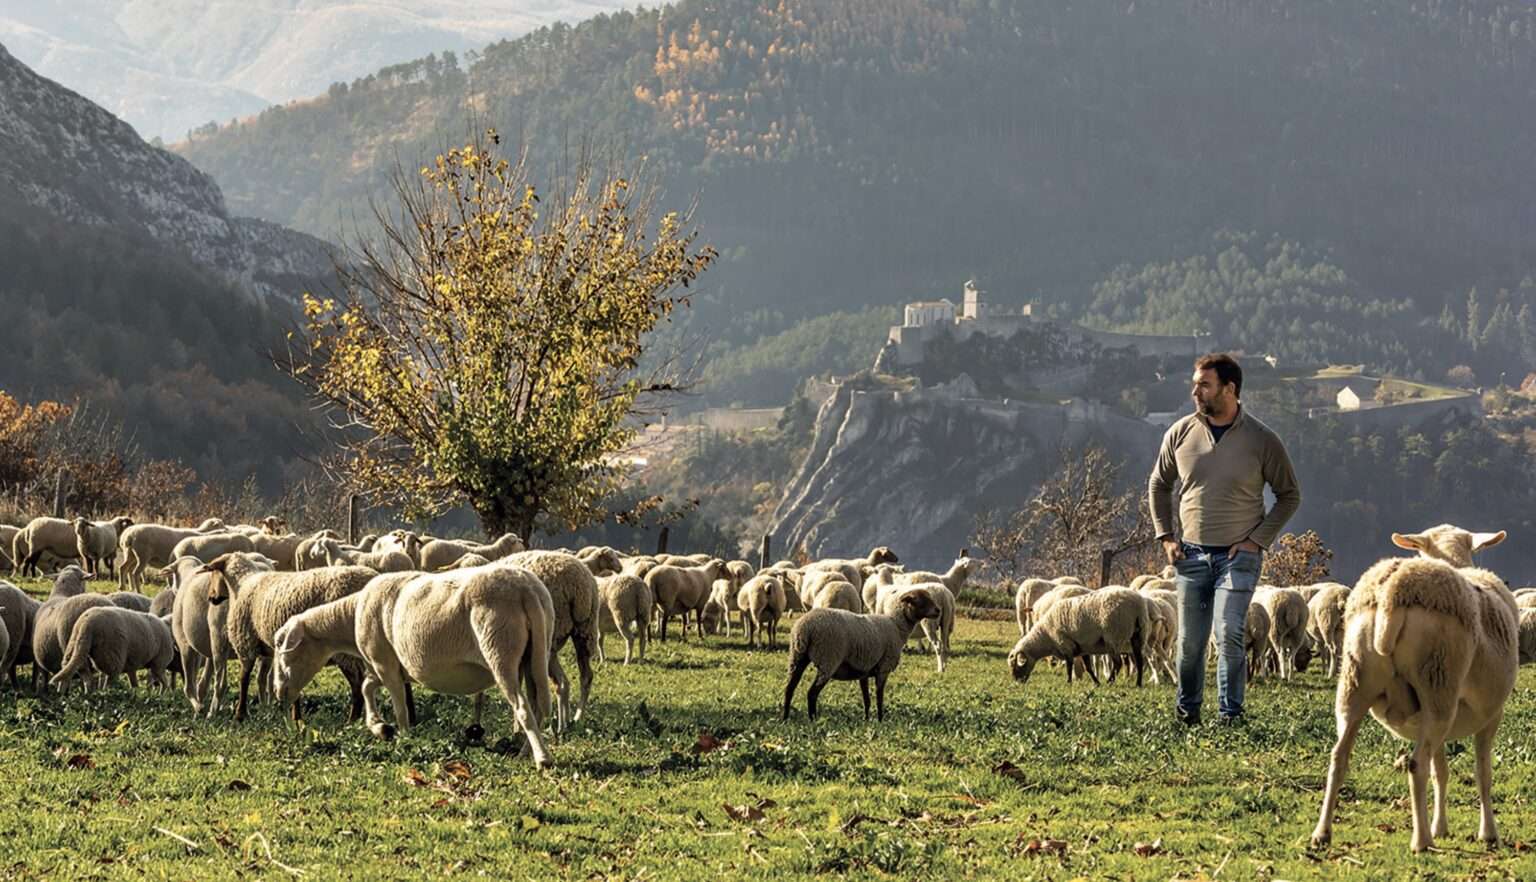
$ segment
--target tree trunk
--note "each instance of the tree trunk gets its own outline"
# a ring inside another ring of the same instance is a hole
[[[508,531],[517,534],[528,548],[532,547],[532,535],[534,523],[541,510],[537,502],[533,505],[527,505],[507,494],[496,494],[488,497],[470,497],[470,503],[478,517],[489,542],[494,542]]]

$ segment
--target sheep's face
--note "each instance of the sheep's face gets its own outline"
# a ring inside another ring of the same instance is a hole
[[[1486,533],[1474,533],[1449,524],[1442,524],[1418,534],[1392,534],[1392,542],[1399,547],[1416,551],[1423,557],[1440,560],[1457,567],[1472,567],[1472,556],[1476,551],[1499,544],[1506,538],[1506,532]]]
[[[874,549],[871,553],[869,561],[872,564],[890,563],[894,564],[900,562],[898,557],[889,547],[881,546]]]
[[[134,523],[133,519],[125,516],[121,516],[114,519],[113,523],[119,533],[123,531],[128,527],[133,525]]]
[[[1013,680],[1021,684],[1027,682],[1038,661],[1027,654],[1019,645],[1009,652],[1008,661]]]
[[[222,519],[215,517],[211,517],[204,520],[197,528],[197,532],[209,533],[222,531],[226,526]]]
[[[909,621],[914,622],[929,618],[936,618],[940,615],[940,611],[931,594],[927,590],[919,589],[903,593],[897,600]]]
[[[274,635],[273,689],[279,706],[291,705],[297,700],[301,691],[329,661],[331,654],[325,651],[321,642],[309,636],[302,620],[295,618],[288,621]]]

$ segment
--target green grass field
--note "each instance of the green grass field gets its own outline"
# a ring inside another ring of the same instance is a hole
[[[345,722],[343,681],[328,672],[311,687],[308,726],[299,732],[264,706],[247,722],[193,720],[182,694],[128,690],[38,698],[0,688],[0,759],[8,806],[0,815],[0,878],[431,878],[454,876],[511,879],[957,878],[1056,879],[1536,879],[1536,806],[1536,673],[1523,671],[1497,744],[1494,795],[1504,843],[1491,852],[1475,843],[1476,801],[1469,744],[1452,748],[1451,835],[1436,854],[1409,856],[1406,777],[1391,767],[1402,746],[1369,721],[1359,742],[1330,850],[1308,852],[1333,735],[1331,687],[1315,669],[1288,685],[1261,682],[1250,690],[1248,726],[1186,729],[1171,718],[1172,686],[1066,685],[1061,669],[1040,668],[1026,687],[1009,680],[1004,656],[1018,634],[1011,622],[961,621],[950,670],[937,675],[931,656],[911,654],[892,678],[885,724],[863,722],[856,684],[834,683],[823,695],[823,719],[805,721],[803,685],[790,723],[777,719],[784,676],[784,651],[746,651],[738,637],[653,644],[645,664],[600,666],[588,715],[553,747],[557,768],[541,774],[500,740],[511,732],[503,701],[492,701],[484,746],[461,743],[469,702],[419,691],[423,725],[388,744]]]

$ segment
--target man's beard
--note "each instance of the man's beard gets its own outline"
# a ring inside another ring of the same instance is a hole
[[[1196,403],[1197,411],[1204,416],[1210,416],[1214,414],[1214,407],[1212,403],[1204,400],[1201,400]]]

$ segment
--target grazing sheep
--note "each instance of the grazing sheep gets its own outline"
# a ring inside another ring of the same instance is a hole
[[[1160,682],[1159,671],[1172,683],[1178,682],[1175,661],[1177,654],[1178,627],[1179,619],[1176,607],[1162,597],[1137,591],[1146,599],[1151,627],[1146,643],[1147,653],[1152,663],[1152,674],[1154,683]]]
[[[380,573],[415,571],[416,566],[411,557],[401,550],[391,549],[369,552],[356,551],[344,548],[337,539],[323,538],[312,544],[310,552],[312,557],[324,559],[328,566],[357,566],[366,567]]]
[[[1522,610],[1519,615],[1518,626],[1518,660],[1521,665],[1536,662],[1536,610]]]
[[[1419,558],[1386,558],[1365,571],[1351,592],[1345,612],[1346,634],[1335,704],[1338,739],[1334,747],[1319,821],[1311,839],[1315,848],[1329,843],[1338,795],[1359,728],[1368,712],[1398,738],[1415,742],[1407,763],[1413,819],[1412,851],[1419,852],[1431,847],[1434,836],[1448,836],[1446,793],[1449,781],[1445,743],[1474,735],[1477,779],[1481,812],[1478,839],[1490,843],[1498,841],[1491,799],[1493,742],[1516,678],[1518,662],[1518,619],[1512,595],[1497,574],[1472,566],[1472,553],[1503,541],[1506,533],[1472,533],[1445,523],[1418,534],[1392,534],[1396,546],[1417,550]],[[1426,812],[1426,778],[1433,768],[1435,783],[1434,818],[1432,826]]]
[[[864,609],[858,593],[851,583],[836,577],[831,580],[820,583],[809,605],[810,609],[829,608],[841,609],[860,614]]]
[[[268,568],[267,558],[249,553],[223,554],[197,570],[212,574],[208,582],[208,599],[213,606],[229,601],[226,630],[231,649],[241,662],[241,679],[235,711],[235,721],[245,720],[251,678],[260,664],[259,689],[265,693],[269,686],[267,678],[272,656],[273,636],[287,619],[300,612],[361,590],[376,573],[365,567],[330,567],[302,572],[275,572]],[[352,688],[352,706],[349,721],[357,718],[362,712],[362,666],[338,665]]]
[[[725,636],[730,636],[731,620],[731,613],[736,613],[740,624],[745,629],[745,617],[738,604],[740,586],[734,584],[732,578],[721,578],[712,581],[710,595],[704,611],[706,630],[711,633],[717,633],[722,625]]]
[[[833,571],[841,573],[843,580],[855,585],[863,586],[866,575],[864,567],[874,567],[881,564],[899,564],[899,558],[888,546],[875,547],[865,558],[841,559],[822,559],[806,565],[803,569],[808,572],[813,571]]]
[[[708,600],[714,581],[723,577],[725,570],[725,561],[714,559],[700,566],[683,567],[663,563],[646,572],[644,579],[652,591],[660,614],[660,640],[666,642],[667,628],[672,616],[681,615],[683,625],[682,636],[686,640],[688,613],[701,613]],[[702,639],[703,633],[701,620],[697,628]]]
[[[19,665],[31,663],[31,637],[36,614],[42,604],[11,583],[0,581],[0,626],[6,630],[8,637],[8,646],[5,652],[0,652],[0,676],[8,673],[13,689],[18,686],[16,669]]]
[[[815,608],[815,600],[825,586],[835,583],[849,583],[842,571],[835,569],[809,570],[804,572],[796,588],[802,607],[807,610]],[[855,606],[848,610],[859,614],[866,611],[862,601],[855,593]]]
[[[51,684],[63,690],[70,679],[88,666],[106,676],[109,686],[117,675],[126,673],[131,686],[138,687],[136,671],[147,668],[152,683],[158,688],[165,688],[164,673],[173,663],[176,655],[175,643],[167,620],[147,613],[116,607],[99,607],[84,611],[74,623],[60,670],[49,680]]]
[[[170,615],[173,609],[177,592],[175,586],[168,586],[155,594],[151,601],[149,609],[150,614],[157,616]]]
[[[107,521],[93,522],[83,517],[77,517],[71,524],[76,537],[76,549],[81,567],[89,572],[99,572],[101,567],[105,567],[108,576],[112,578],[117,552],[119,537],[124,530],[133,525],[133,519],[126,517],[120,517]]]
[[[588,701],[594,674],[592,660],[598,649],[602,605],[596,578],[579,558],[565,552],[534,550],[513,553],[493,562],[492,566],[513,566],[532,572],[548,591],[554,609],[554,624],[549,646],[548,671],[556,686],[555,730],[562,733],[573,722],[580,719]],[[579,673],[579,698],[572,708],[569,679],[557,655],[568,639],[572,642]]]
[[[174,560],[187,556],[192,556],[204,561],[211,561],[223,555],[234,553],[254,553],[254,544],[250,536],[244,533],[229,531],[214,533],[200,534],[182,539],[172,549],[170,559]]]
[[[227,634],[228,603],[211,604],[209,594],[210,573],[201,571],[204,562],[188,555],[172,562],[167,570],[176,594],[171,613],[171,627],[183,671],[183,690],[196,716],[206,711],[210,718],[217,712],[227,691],[228,662],[234,656]],[[265,568],[267,564],[252,556],[252,564]]]
[[[1327,675],[1331,680],[1338,674],[1345,631],[1345,613],[1349,592],[1348,587],[1335,583],[1324,583],[1312,587],[1318,588],[1308,603],[1309,620],[1308,634],[1314,638],[1327,660]]]
[[[197,528],[179,528],[153,523],[132,525],[123,530],[118,541],[120,559],[117,565],[118,585],[120,590],[142,591],[145,571],[149,567],[163,568],[175,559],[172,553],[177,543],[189,537],[224,531],[224,522],[217,518],[207,518]]]
[[[1266,587],[1257,591],[1252,602],[1263,606],[1270,619],[1270,655],[1282,680],[1289,680],[1298,669],[1304,670],[1306,665],[1305,654],[1307,643],[1306,632],[1309,615],[1308,605],[1299,591],[1291,588]]]
[[[860,615],[837,609],[809,610],[794,623],[789,640],[788,678],[784,691],[782,719],[788,720],[794,693],[807,667],[814,662],[817,672],[807,694],[807,717],[815,720],[820,692],[830,680],[859,680],[866,721],[869,716],[869,682],[872,677],[876,685],[877,720],[883,721],[885,683],[891,673],[898,667],[905,644],[918,622],[937,616],[940,612],[928,592],[919,587],[901,594],[893,614]]]
[[[1262,604],[1249,602],[1246,612],[1244,632],[1246,664],[1245,682],[1251,682],[1259,671],[1269,650],[1272,624],[1269,612]],[[1211,652],[1214,656],[1217,652],[1213,635]]]
[[[41,575],[39,564],[45,554],[50,554],[61,560],[72,560],[78,557],[77,537],[72,522],[59,518],[39,517],[33,519],[24,527],[20,529],[13,539],[13,560],[15,564],[13,575]]]
[[[1112,587],[1078,596],[1061,598],[1040,614],[1029,632],[1016,643],[1007,658],[1015,681],[1026,682],[1040,659],[1053,656],[1066,662],[1069,682],[1072,678],[1074,660],[1098,654],[1117,656],[1127,654],[1132,657],[1138,687],[1143,686],[1144,650],[1152,626],[1146,599],[1138,593],[1125,588]],[[1090,663],[1085,669],[1096,685],[1099,681]]]
[[[748,646],[756,646],[766,630],[768,647],[776,647],[776,631],[779,620],[783,617],[787,603],[787,593],[781,579],[771,571],[764,571],[748,579],[737,592],[735,602],[741,613],[743,626],[746,632]]]
[[[619,633],[625,641],[624,665],[629,665],[632,656],[643,660],[648,643],[649,622],[654,602],[650,587],[640,578],[622,573],[598,578],[598,588],[603,610],[599,617],[599,630],[598,657],[605,662],[604,637],[609,633]]]
[[[480,544],[466,541],[436,539],[421,547],[420,554],[421,568],[427,570],[442,568],[458,560],[466,554],[477,554],[493,562],[525,550],[525,545],[522,539],[514,533],[506,533],[494,542],[487,544]]]
[[[1065,584],[1067,585],[1057,585],[1038,599],[1033,606],[1034,621],[1037,624],[1045,614],[1049,612],[1050,608],[1062,600],[1090,595],[1092,591],[1080,585]]]

